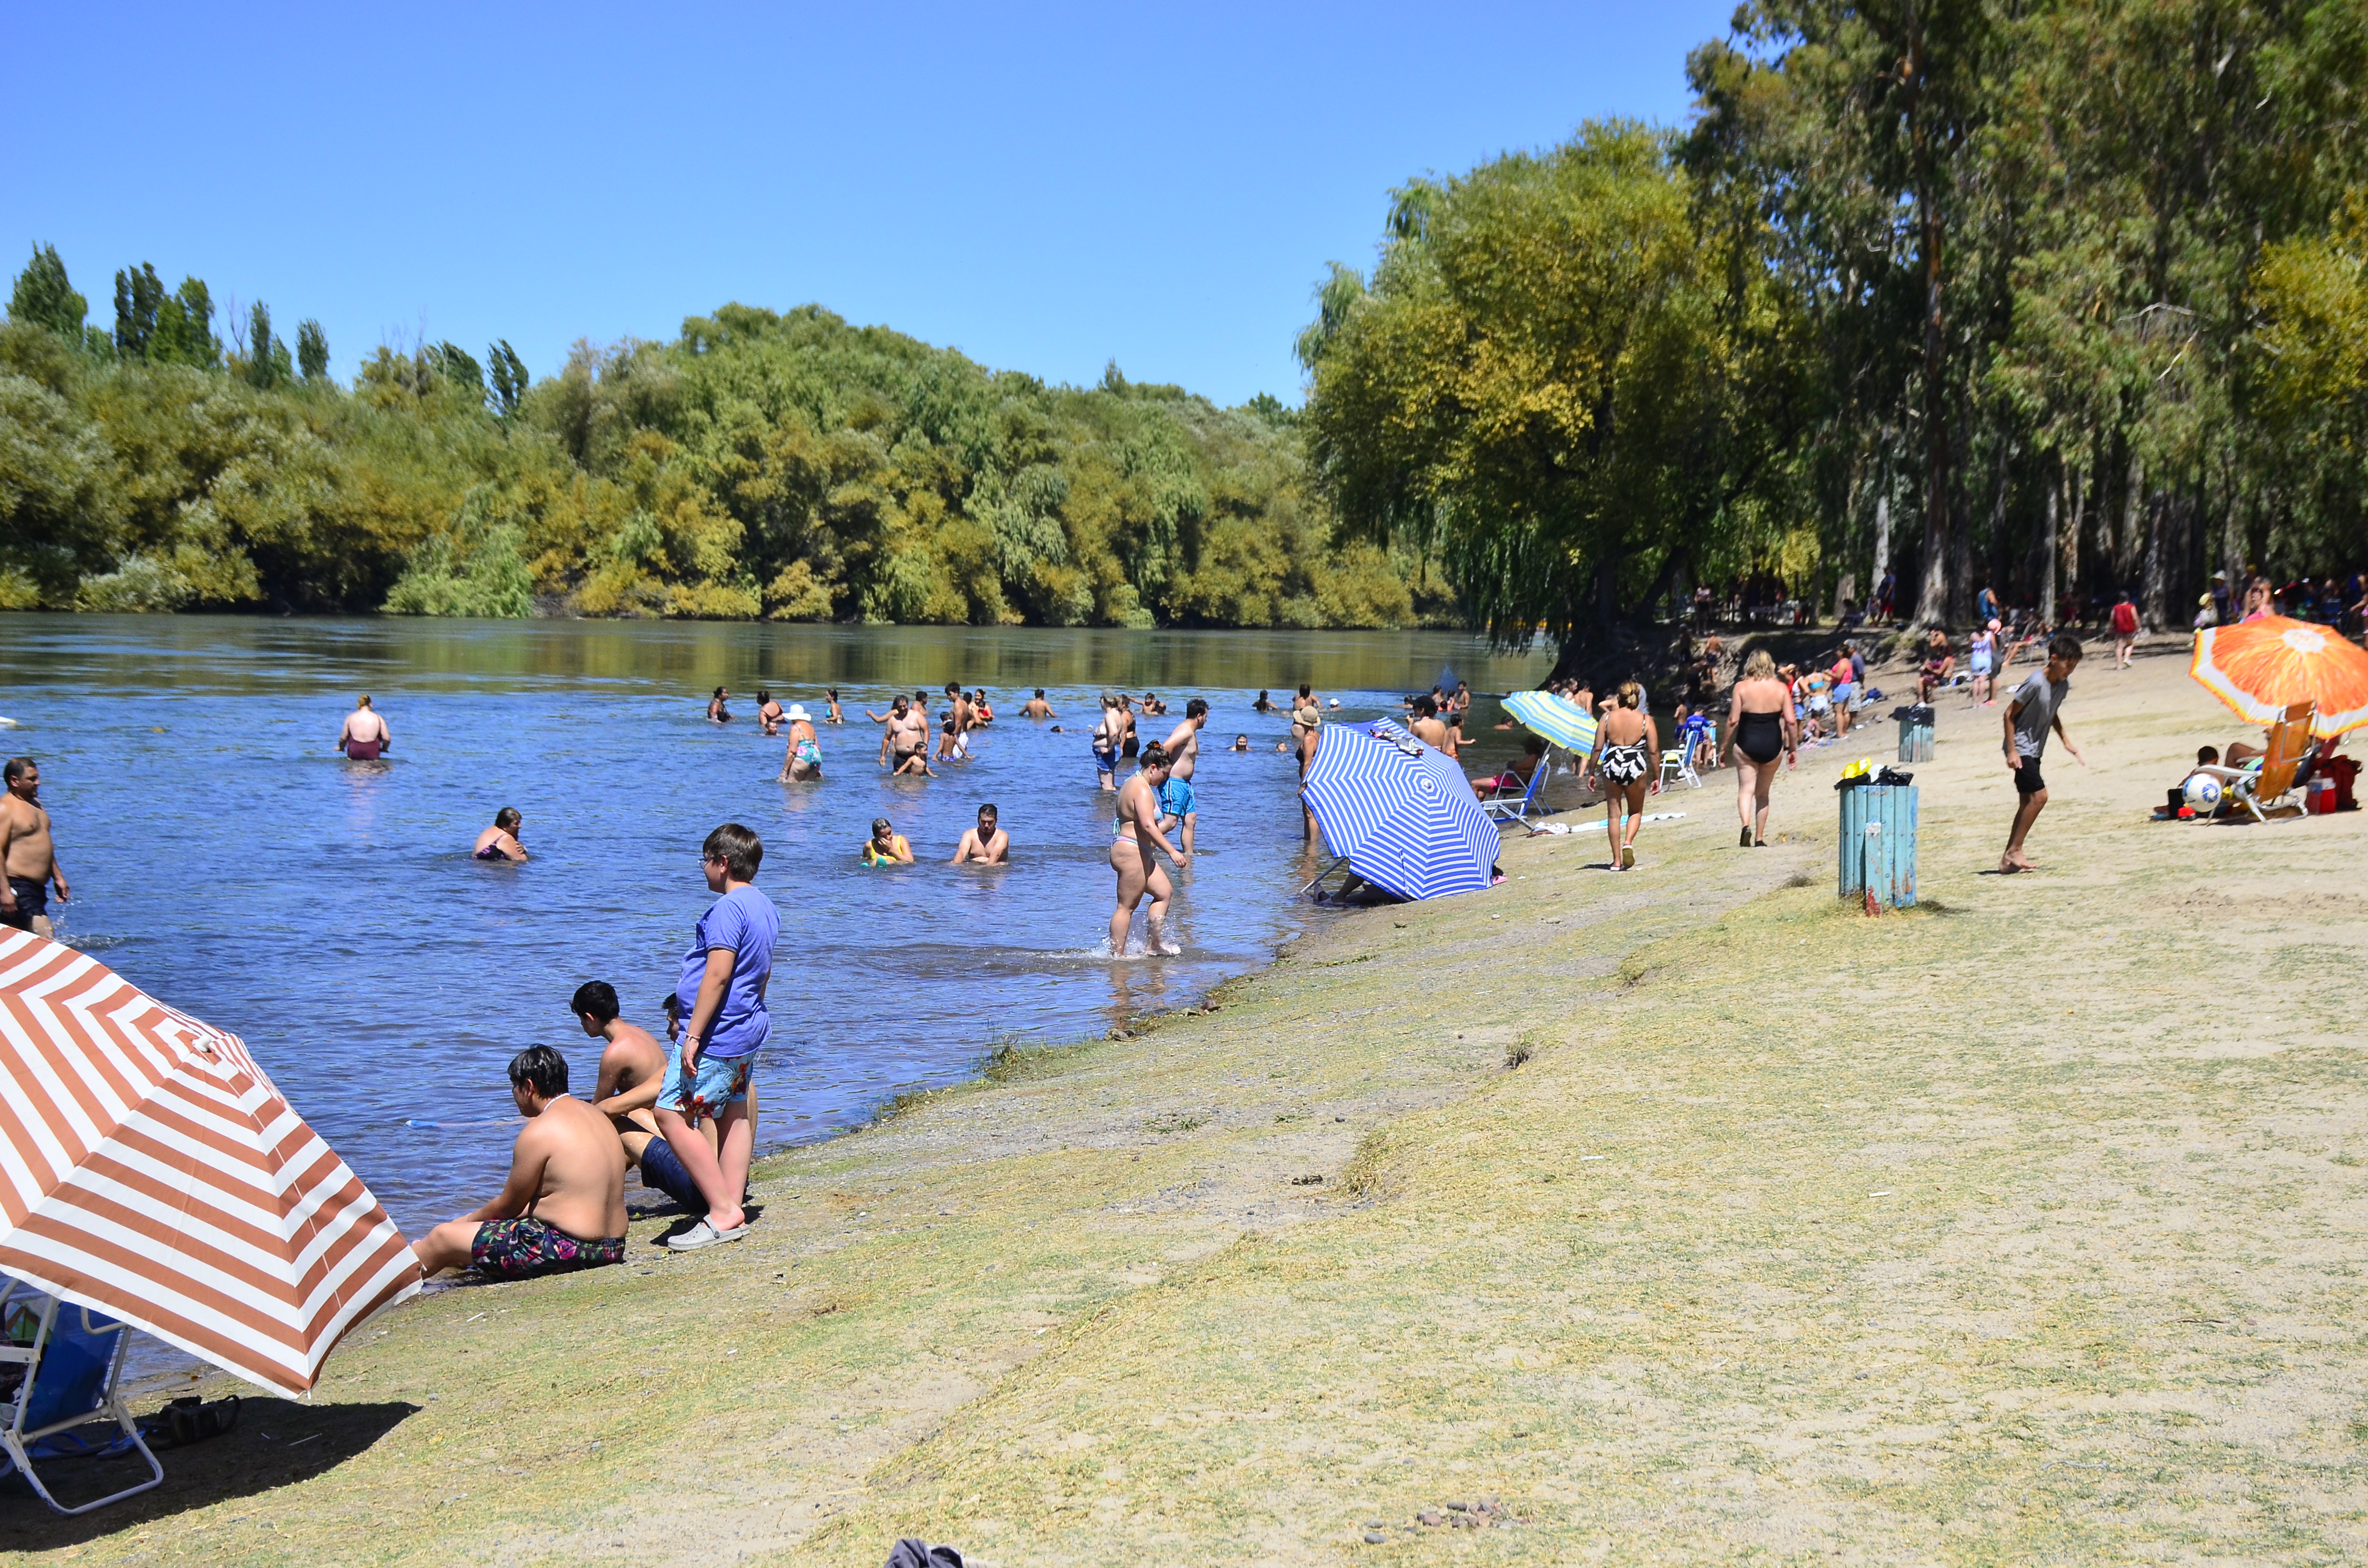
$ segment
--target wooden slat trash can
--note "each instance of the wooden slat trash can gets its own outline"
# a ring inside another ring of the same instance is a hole
[[[1840,810],[1839,895],[1843,898],[1891,908],[1913,907],[1916,903],[1918,793],[1914,785],[1866,785],[1839,790]]]
[[[1933,761],[1934,728],[1934,712],[1930,706],[1917,704],[1898,710],[1899,730],[1897,760],[1904,764]]]

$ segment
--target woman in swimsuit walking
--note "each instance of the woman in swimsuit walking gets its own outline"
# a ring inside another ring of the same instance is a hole
[[[1160,829],[1158,790],[1169,775],[1169,759],[1163,744],[1155,741],[1142,747],[1139,771],[1119,790],[1114,808],[1114,838],[1109,860],[1117,878],[1116,904],[1110,925],[1110,957],[1123,958],[1133,913],[1147,892],[1152,901],[1146,916],[1145,953],[1176,954],[1181,950],[1166,938],[1165,926],[1172,897],[1172,885],[1154,852],[1155,845],[1180,868],[1190,864],[1190,856],[1175,850]]]
[[[1632,869],[1635,863],[1634,846],[1648,790],[1657,792],[1659,747],[1656,725],[1648,712],[1641,711],[1642,688],[1633,680],[1621,683],[1611,708],[1600,719],[1590,766],[1605,790],[1606,826],[1611,850],[1611,870]]]
[[[791,704],[786,715],[789,733],[783,769],[779,781],[819,781],[822,778],[821,756],[816,733],[807,710],[800,704]]]
[[[479,835],[472,852],[473,859],[490,862],[524,862],[528,857],[518,835],[522,824],[521,814],[515,807],[505,806],[498,811],[492,825]]]
[[[1799,735],[1788,688],[1779,676],[1772,656],[1764,649],[1754,649],[1733,689],[1727,729],[1730,758],[1738,774],[1739,846],[1763,846],[1770,794],[1780,754],[1796,764]]]

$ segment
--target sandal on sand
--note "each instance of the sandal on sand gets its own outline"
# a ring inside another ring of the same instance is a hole
[[[670,1250],[679,1252],[700,1250],[714,1245],[744,1239],[747,1233],[746,1223],[729,1230],[719,1231],[710,1221],[703,1218],[688,1231],[666,1239],[663,1244]]]

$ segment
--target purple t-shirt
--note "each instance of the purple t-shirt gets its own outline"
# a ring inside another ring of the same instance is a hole
[[[779,928],[778,911],[754,886],[741,886],[718,898],[695,924],[693,942],[683,958],[677,987],[678,1004],[686,1024],[694,1012],[710,950],[727,948],[734,953],[732,977],[723,1004],[700,1047],[703,1053],[723,1060],[746,1056],[760,1049],[769,1035],[769,1017],[762,995]]]

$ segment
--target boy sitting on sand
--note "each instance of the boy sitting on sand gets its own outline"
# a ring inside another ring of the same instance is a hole
[[[511,1175],[497,1198],[466,1216],[437,1226],[413,1246],[425,1277],[472,1265],[490,1278],[513,1279],[622,1262],[628,1218],[622,1197],[625,1155],[605,1116],[568,1095],[568,1067],[563,1056],[549,1045],[536,1045],[519,1053],[508,1065],[514,1102],[528,1122],[516,1139]]]
[[[705,1204],[693,1182],[659,1131],[653,1108],[667,1070],[666,1051],[647,1031],[621,1019],[617,995],[609,983],[595,980],[579,986],[571,1004],[585,1034],[605,1041],[591,1104],[613,1127],[630,1165],[639,1168],[643,1185],[673,1199],[685,1212],[704,1213]],[[670,1017],[677,998],[668,995]]]

